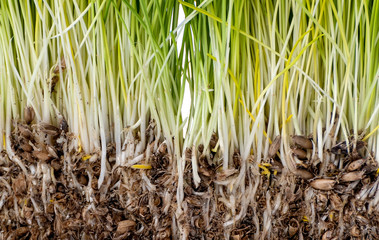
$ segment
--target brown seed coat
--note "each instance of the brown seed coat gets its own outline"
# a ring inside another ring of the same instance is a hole
[[[312,149],[313,147],[312,141],[309,139],[303,136],[295,135],[296,136],[292,136],[292,139],[294,143],[301,147],[305,149]]]
[[[12,186],[14,191],[17,194],[15,195],[20,195],[25,193],[27,187],[25,178],[23,174],[20,174],[13,182]]]
[[[364,164],[366,160],[364,159],[361,159],[354,161],[349,164],[347,168],[347,171],[354,171],[359,169]]]
[[[33,153],[32,153],[34,157],[35,157],[41,161],[44,162],[51,160],[52,158],[48,152],[46,151],[33,151]]]
[[[305,160],[307,159],[307,155],[306,151],[305,151],[301,149],[295,148],[296,149],[292,149],[293,154],[299,158],[300,159]]]
[[[326,190],[324,191],[332,190],[336,182],[335,180],[331,179],[315,179],[317,180],[313,180],[310,184],[314,189],[321,190]]]
[[[30,106],[26,106],[24,109],[24,118],[26,123],[29,124],[33,121],[35,117],[35,113],[33,108]]]
[[[133,230],[133,229],[136,225],[135,221],[131,220],[125,220],[120,222],[119,222],[117,227],[116,234],[122,234],[127,232]]]
[[[277,136],[276,136],[274,140],[270,146],[268,154],[269,159],[270,158],[274,157],[279,150],[281,141],[281,136],[279,135]]]
[[[333,194],[330,195],[330,199],[332,206],[335,210],[341,210],[343,207],[343,203],[341,199],[338,195],[333,193]]]
[[[347,173],[346,173],[341,176],[340,180],[343,182],[350,182],[360,180],[362,179],[364,175],[364,171],[355,171]]]
[[[294,173],[295,173],[295,175],[307,180],[311,179],[315,176],[312,173],[304,169],[296,169]]]

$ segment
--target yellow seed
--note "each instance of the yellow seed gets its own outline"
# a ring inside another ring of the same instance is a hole
[[[3,135],[3,148],[6,149],[6,138],[4,132]]]
[[[147,164],[140,164],[136,165],[132,165],[131,168],[136,169],[151,169],[152,168],[151,165]]]
[[[91,159],[91,155],[86,155],[82,157],[82,160],[85,161],[89,159],[90,157]]]
[[[302,221],[305,222],[309,222],[309,218],[308,220],[307,216],[303,216]]]
[[[52,199],[48,200],[52,203],[55,201]]]

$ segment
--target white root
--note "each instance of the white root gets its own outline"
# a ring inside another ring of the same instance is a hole
[[[146,184],[149,191],[155,191],[156,189],[156,187],[151,183],[149,179],[146,175],[146,172],[142,172],[142,174],[141,172],[142,178]]]
[[[42,189],[41,198],[46,210],[48,202],[46,192],[47,194],[47,187],[51,181],[51,177],[50,169],[46,163],[42,163],[41,165],[43,177],[42,178]]]

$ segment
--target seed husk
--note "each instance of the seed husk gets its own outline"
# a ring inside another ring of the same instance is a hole
[[[331,179],[315,179],[317,180],[313,180],[309,185],[315,189],[320,190],[326,190],[324,191],[332,190],[336,182],[335,180]]]
[[[351,228],[350,233],[353,237],[360,237],[360,232],[359,228],[355,225]]]
[[[215,181],[224,181],[233,177],[238,173],[238,170],[236,169],[227,169],[217,173],[216,176]]]
[[[366,146],[366,142],[362,141],[358,140],[360,141],[357,141],[356,146],[356,150],[359,150],[365,146]]]
[[[22,124],[18,124],[17,127],[20,132],[21,136],[22,136],[27,139],[29,139],[33,136],[31,130],[30,131],[29,126],[23,125]]]
[[[201,153],[203,153],[204,149],[204,145],[202,144],[201,143],[198,147],[198,151]]]
[[[65,132],[68,132],[68,124],[65,118],[63,116],[62,118],[59,125],[59,129]]]
[[[293,148],[295,149],[292,149],[293,154],[298,157],[298,158],[302,160],[306,160],[307,158],[307,154],[304,150],[297,148]]]
[[[40,128],[42,132],[46,134],[54,137],[59,135],[60,129],[50,124],[44,123],[40,123]]]
[[[280,147],[281,140],[281,136],[279,135],[275,137],[274,140],[270,146],[268,154],[268,157],[271,158],[275,156],[278,151]]]
[[[192,155],[192,149],[188,147],[187,147],[185,151],[185,157],[186,161],[191,161]]]
[[[63,57],[58,65],[57,63],[57,65],[54,69],[53,72],[55,74],[57,74],[61,71],[63,72],[66,68],[67,67],[66,64],[65,60]]]
[[[154,206],[158,207],[159,205],[160,207],[161,202],[162,202],[160,197],[158,196],[154,196],[153,202]]]
[[[369,219],[361,215],[357,215],[356,218],[357,221],[362,224],[365,225],[369,224],[370,220],[369,222]]]
[[[299,227],[299,223],[296,219],[292,218],[289,223],[289,236],[292,238],[298,231]]]
[[[23,152],[21,153],[20,154],[21,158],[26,161],[30,163],[34,162],[34,160],[31,153],[29,152]]]
[[[51,162],[51,167],[55,170],[57,171],[61,169],[62,165],[60,162],[60,160],[56,159]]]
[[[119,222],[117,227],[116,234],[122,234],[127,232],[133,230],[133,229],[136,225],[136,222],[132,220],[125,220],[120,222]]]
[[[197,228],[201,229],[204,225],[204,221],[202,216],[199,216],[199,217],[195,219],[194,224],[196,227]]]
[[[292,136],[292,139],[294,143],[301,147],[305,149],[312,149],[313,147],[312,141],[309,139],[303,136],[295,135],[296,136]]]
[[[24,109],[24,118],[26,123],[29,124],[34,120],[35,116],[35,112],[33,108],[34,107],[28,106],[27,105]]]
[[[159,146],[158,151],[159,156],[162,156],[166,154],[167,152],[167,144],[165,143],[163,143]]]
[[[216,147],[218,140],[218,138],[216,134],[214,133],[213,133],[209,144],[210,150],[212,150]]]
[[[14,181],[12,185],[14,192],[15,190],[16,195],[20,195],[25,193],[27,187],[25,178],[23,174],[20,174]]]
[[[203,205],[203,202],[200,197],[196,196],[190,196],[192,197],[187,197],[186,200],[188,203],[194,206],[198,206],[198,207]]]
[[[271,170],[279,172],[279,173],[282,172],[283,166],[281,162],[276,160],[272,160],[271,162],[271,166],[270,168]]]
[[[335,210],[341,210],[343,206],[343,203],[341,199],[338,195],[333,193],[333,194],[330,195],[330,199],[332,206]]]
[[[349,164],[347,168],[347,172],[348,170],[349,172],[357,170],[362,167],[366,160],[364,159],[360,159],[355,161],[354,161]]]
[[[241,235],[233,235],[232,238],[234,240],[238,240],[242,239]]]
[[[50,93],[53,93],[55,91],[55,87],[59,80],[60,79],[59,76],[55,75],[56,76],[52,76],[50,80],[50,87],[51,85],[50,89]]]
[[[56,158],[58,158],[58,156],[56,152],[56,149],[55,148],[51,146],[47,146],[46,148],[51,157]]]
[[[48,161],[52,159],[52,156],[46,151],[39,151],[35,150],[37,151],[33,151],[33,153],[32,153],[34,157],[35,157],[41,161],[44,162]]]
[[[332,153],[335,154],[348,154],[348,153],[353,151],[353,149],[354,145],[352,141],[349,142],[349,146],[346,141],[344,141],[335,145],[331,150]],[[358,150],[365,146],[366,144],[365,142],[358,140],[356,143],[356,150]]]
[[[170,228],[166,228],[165,230],[161,231],[158,233],[158,238],[156,239],[170,239],[171,233],[171,232]]]
[[[340,179],[343,182],[350,182],[360,180],[362,179],[364,175],[364,171],[353,171],[355,172],[351,172],[343,174]]]
[[[240,156],[238,152],[239,151],[235,151],[235,153],[233,155],[233,163],[235,168],[239,168],[241,165],[241,161],[242,161]]]
[[[20,145],[20,147],[23,151],[28,152],[32,152],[33,148],[27,141],[23,141]]]
[[[83,185],[87,185],[88,184],[88,180],[84,175],[80,175],[79,179],[78,180],[79,183]]]
[[[318,201],[321,202],[325,202],[325,204],[328,200],[328,198],[326,194],[318,194]]]
[[[46,209],[46,212],[50,214],[54,213],[54,204],[49,204]]]
[[[213,175],[214,174],[214,170],[212,168],[209,164],[206,156],[204,155],[206,154],[201,154],[203,155],[200,155],[198,163],[199,163],[199,172],[203,175],[209,177]]]
[[[332,231],[330,230],[326,232],[325,232],[322,237],[322,240],[328,240],[332,238]]]
[[[310,172],[304,169],[296,169],[294,173],[295,173],[295,175],[307,180],[314,178],[314,175]]]
[[[29,233],[29,228],[27,227],[20,227],[16,229],[14,235],[16,238],[13,239],[17,239],[17,237],[19,237],[27,235],[28,231]]]
[[[367,178],[362,179],[362,181],[361,181],[363,185],[367,185],[371,183],[371,181],[370,177],[365,177]]]

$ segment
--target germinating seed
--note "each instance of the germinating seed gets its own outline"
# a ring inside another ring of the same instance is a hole
[[[312,149],[313,147],[312,141],[309,139],[303,136],[295,135],[296,136],[292,136],[292,139],[294,143],[305,149]]]
[[[293,148],[295,149],[292,149],[293,154],[297,157],[302,160],[306,160],[307,159],[307,155],[306,151],[303,150],[298,148]]]
[[[279,135],[275,137],[274,140],[270,146],[268,154],[268,157],[271,158],[275,156],[278,151],[280,147],[281,141],[281,136]]]
[[[35,113],[34,109],[30,106],[28,106],[24,108],[24,117],[26,124],[30,124],[34,119],[35,117]]]

